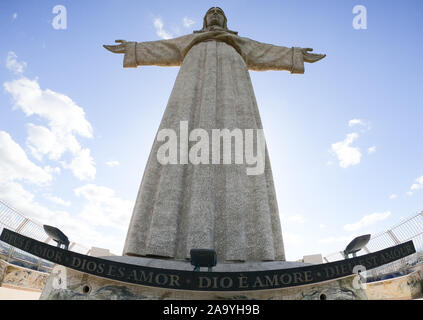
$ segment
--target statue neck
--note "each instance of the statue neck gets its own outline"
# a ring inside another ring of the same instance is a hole
[[[229,29],[218,26],[209,26],[209,27],[201,29],[202,30],[194,31],[194,33],[200,33],[214,31],[223,31],[234,34],[238,35],[238,32],[230,30]]]

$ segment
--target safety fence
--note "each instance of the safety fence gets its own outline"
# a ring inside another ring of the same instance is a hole
[[[5,202],[0,199],[0,234],[4,228],[6,228],[26,236],[51,245],[56,246],[56,244],[45,232],[42,225],[28,218]],[[9,262],[36,270],[45,271],[49,272],[54,265],[50,262],[39,258],[28,253],[13,247],[1,241],[0,242],[0,257]],[[83,254],[88,254],[89,249],[84,246],[74,242],[71,242],[69,246],[69,250]]]
[[[400,271],[420,263],[423,263],[423,211],[404,220],[387,230],[372,236],[368,243],[362,250],[357,253],[358,256],[384,249],[407,241],[412,240],[416,249],[416,253],[405,258],[372,270],[370,271],[371,276],[376,277],[381,275]],[[324,262],[331,262],[344,259],[344,253],[340,251],[328,255],[324,257]]]

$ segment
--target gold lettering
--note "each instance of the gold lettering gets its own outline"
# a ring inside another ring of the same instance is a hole
[[[309,282],[313,281],[312,272],[310,271],[306,271],[304,272],[305,278],[305,282]]]
[[[327,279],[328,278],[336,274],[336,273],[333,267],[326,267],[324,270],[326,274]]]
[[[392,259],[392,254],[390,252],[386,252],[384,255],[387,260],[390,259]]]
[[[31,244],[32,241],[26,241],[25,245],[23,249],[25,251],[29,251]]]
[[[101,274],[104,273],[104,267],[105,267],[104,263],[100,263],[99,265],[98,263],[97,273]]]
[[[114,272],[116,271],[116,266],[112,265],[109,265],[108,271],[107,274],[109,276],[114,276],[113,273]]]
[[[301,283],[303,282],[303,278],[301,273],[297,272],[295,272],[294,275],[294,283]]]
[[[86,259],[83,259],[81,269],[82,270],[83,270],[85,269],[86,261],[87,263]]]
[[[246,277],[240,276],[239,279],[239,288],[248,288],[248,282],[247,284],[248,277]]]
[[[97,269],[97,265],[96,262],[92,261],[91,261],[87,263],[86,267],[87,271],[92,272],[93,272]]]
[[[180,285],[179,280],[179,276],[177,275],[170,275],[170,282],[169,286],[175,286],[175,284],[179,287]]]
[[[396,247],[393,251],[393,257],[395,258],[399,258],[401,255],[401,251],[397,248]]]
[[[50,260],[54,258],[55,254],[55,250],[49,249],[48,247],[47,252],[47,258]]]
[[[58,251],[56,251],[55,259],[54,257],[55,262],[60,263],[62,262],[62,253]]]
[[[134,281],[139,282],[140,280],[137,276],[137,270],[135,269],[133,269],[132,272],[130,272],[127,278],[129,280],[131,280],[132,277],[134,280]]]
[[[74,256],[72,260],[71,267],[79,268],[79,267],[81,264],[81,259],[78,259],[80,258]]]
[[[160,273],[155,276],[155,281],[158,285],[162,285],[162,286],[166,284],[168,281],[168,276],[166,274]],[[160,278],[162,278],[162,281],[160,281]]]
[[[288,274],[283,274],[280,276],[280,280],[282,284],[287,285],[289,285],[292,281],[292,277],[291,275],[287,273]]]
[[[123,267],[119,267],[118,270],[118,276],[119,278],[123,278],[125,275],[125,268]]]
[[[40,245],[35,245],[34,247],[34,251],[35,255],[40,256],[42,252],[41,253],[41,249]]]
[[[210,278],[201,276],[199,278],[199,288],[208,288],[211,286],[211,282],[212,283]],[[204,281],[206,281],[206,284],[204,284]]]
[[[271,277],[266,275],[265,277],[266,285],[269,286],[277,286],[279,285],[277,276],[275,273],[271,279]]]
[[[216,288],[214,289],[218,288],[217,278],[218,279],[217,277],[213,277],[213,284],[212,288]]]
[[[221,287],[226,289],[232,287],[233,283],[232,279],[228,277],[223,277],[220,281],[220,285]],[[226,280],[227,284],[225,286],[225,282]]]
[[[141,274],[140,281],[147,282],[151,283],[153,280],[153,272],[149,272],[147,277],[144,271],[141,271],[140,276]]]
[[[264,286],[259,276],[258,277],[257,275],[256,280],[253,286],[255,289],[258,285],[260,287],[264,287]]]

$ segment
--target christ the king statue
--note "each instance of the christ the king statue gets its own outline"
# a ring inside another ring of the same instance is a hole
[[[123,254],[133,256],[149,256],[180,260],[189,258],[191,249],[215,249],[220,262],[268,261],[285,260],[285,253],[273,179],[267,149],[265,153],[265,168],[262,175],[246,175],[246,164],[183,164],[161,165],[156,156],[161,143],[155,139],[144,173],[128,231]],[[202,29],[191,34],[172,39],[148,42],[132,42],[116,39],[117,45],[104,45],[110,52],[124,54],[124,68],[149,65],[164,66],[181,66],[159,128],[179,130],[181,121],[188,122],[189,130],[200,128],[210,131],[214,129],[263,129],[248,70],[283,70],[300,74],[304,73],[304,62],[314,63],[326,56],[321,54],[312,54],[310,48],[287,47],[261,43],[241,36],[227,28],[227,19],[222,9],[213,6],[205,15]]]

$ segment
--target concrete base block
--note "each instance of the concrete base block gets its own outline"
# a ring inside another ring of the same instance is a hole
[[[333,300],[358,300],[367,299],[365,291],[361,288],[355,289],[354,281],[356,276],[353,275],[329,281],[294,287],[266,290],[242,291],[200,291],[180,290],[152,287],[121,282],[91,275],[60,266],[56,266],[53,270],[49,278],[40,298],[42,300],[159,300],[163,299],[170,300],[248,300],[252,299],[261,300],[318,300],[322,299]]]

